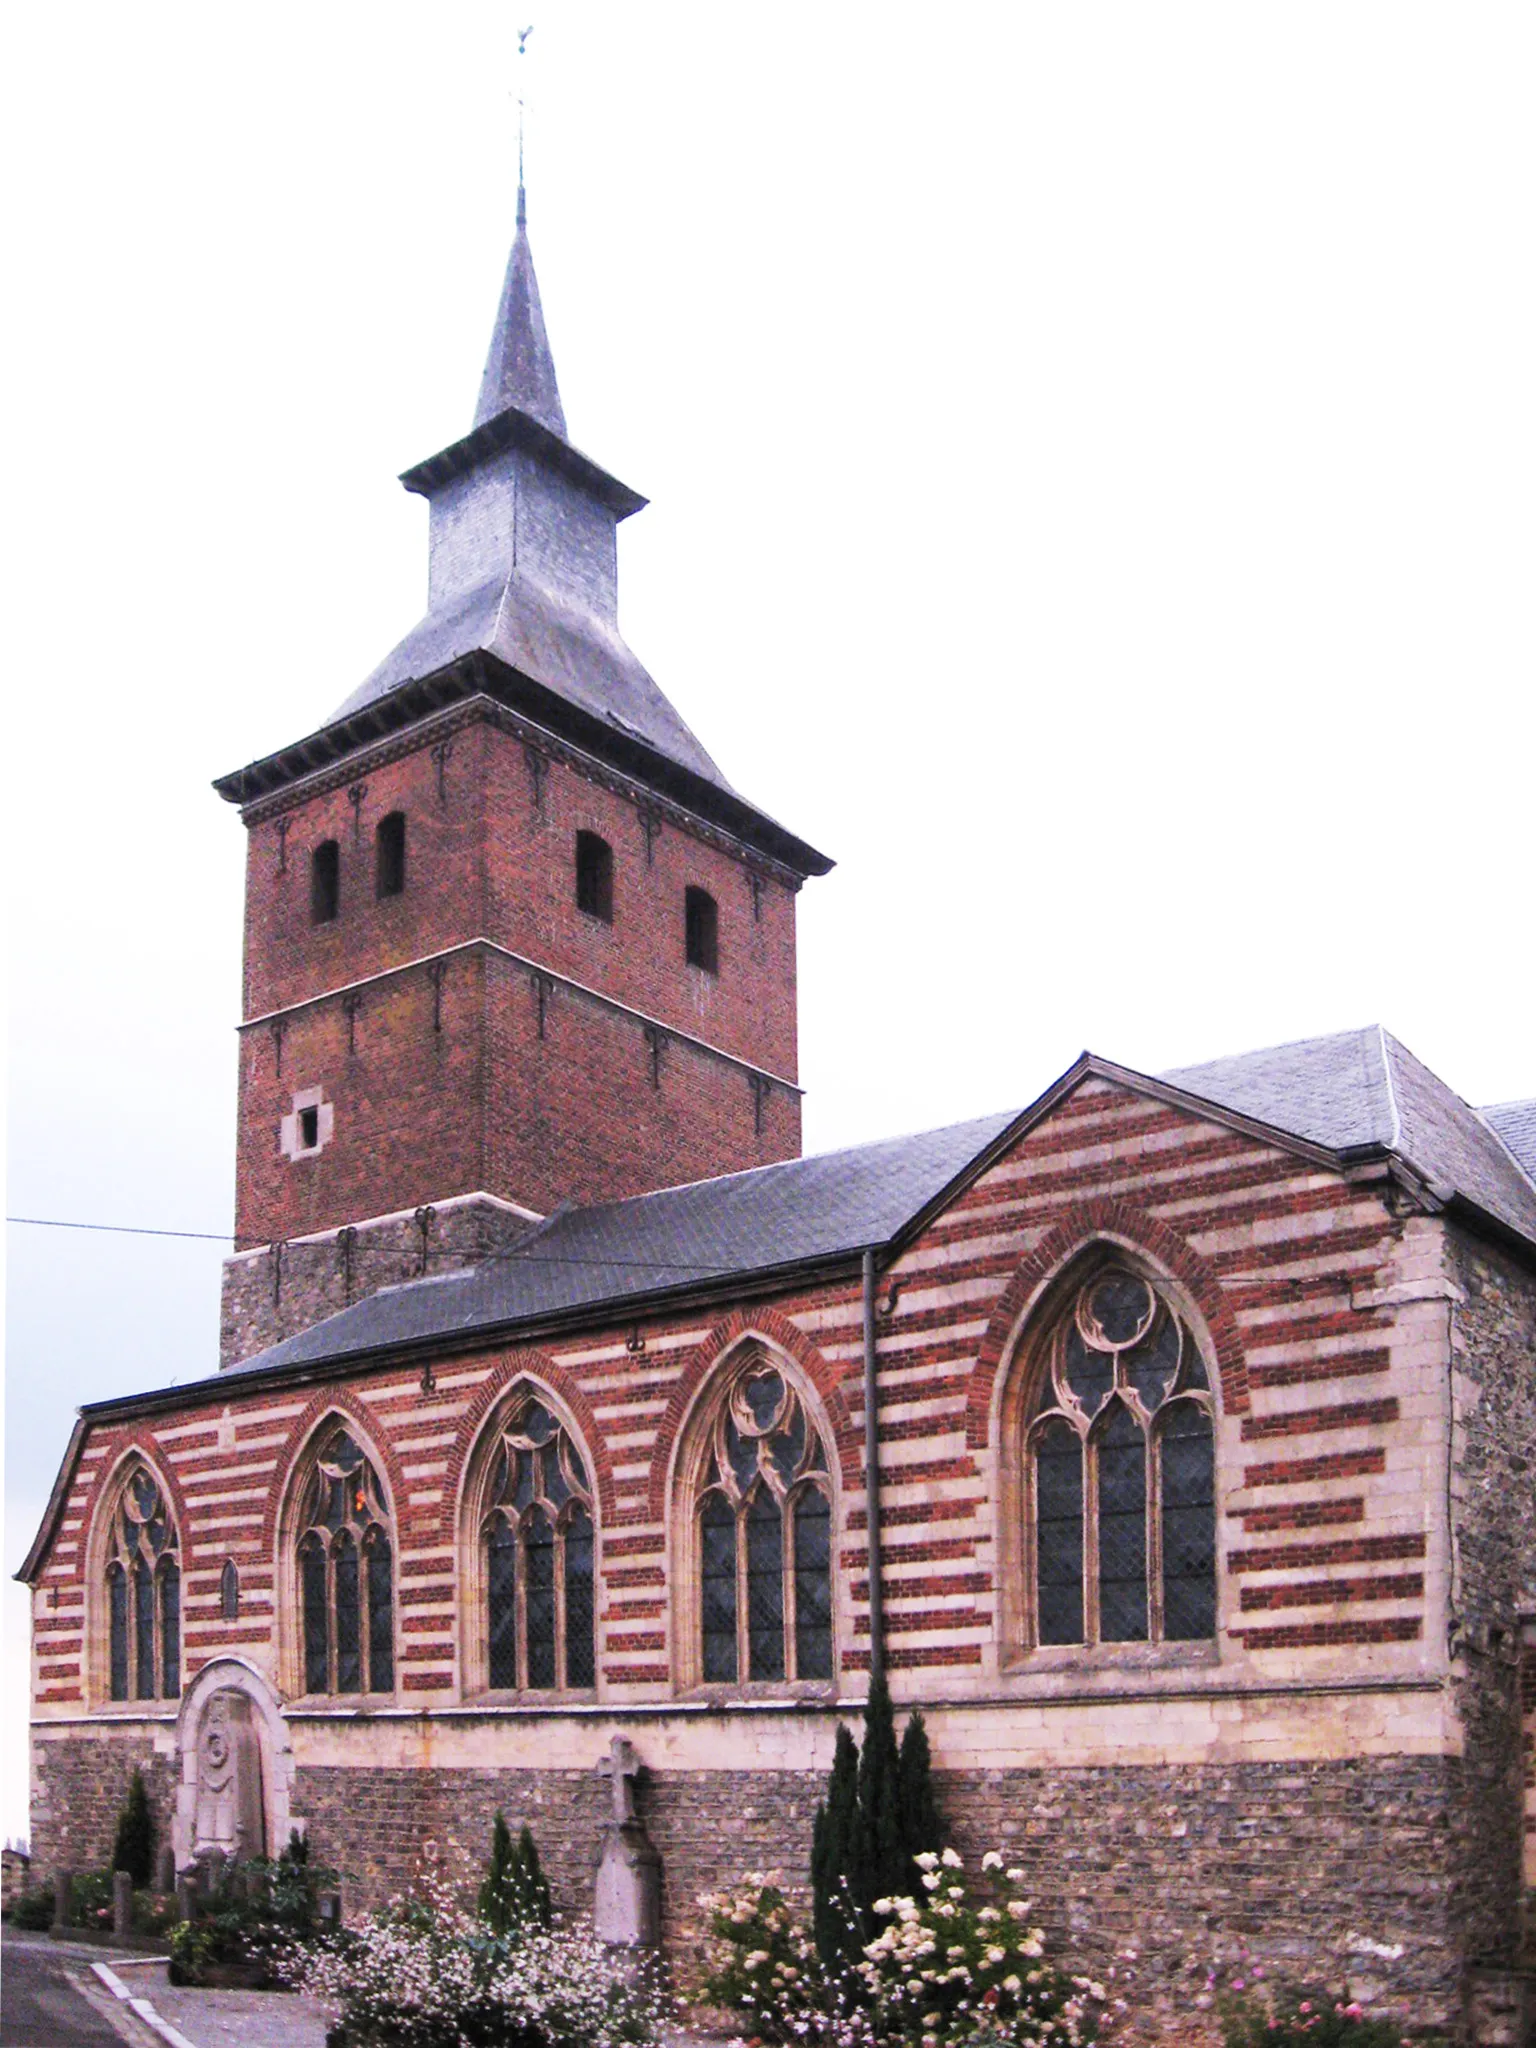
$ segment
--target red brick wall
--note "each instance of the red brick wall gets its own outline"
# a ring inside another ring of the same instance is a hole
[[[240,1073],[237,1232],[242,1245],[303,1234],[480,1189],[545,1213],[562,1202],[608,1199],[796,1155],[800,1142],[798,1098],[791,1088],[754,1086],[748,1066],[793,1082],[796,1068],[795,897],[790,885],[666,819],[647,838],[636,804],[562,760],[538,759],[514,736],[482,721],[454,731],[446,758],[430,742],[251,826],[247,884],[245,1017]],[[576,831],[598,831],[614,850],[614,921],[607,925],[578,911],[573,894]],[[316,1085],[335,1108],[335,1135],[318,1156],[292,1163],[279,1150],[279,1124],[297,1091]],[[718,903],[720,972],[713,976],[685,964],[683,891],[706,887]],[[408,818],[406,892],[381,901],[374,894],[375,827],[394,810]],[[310,856],[328,838],[340,846],[341,910],[332,924],[310,923]],[[456,952],[443,964],[439,991],[421,960],[479,939],[512,953]],[[550,970],[543,1017],[525,960]],[[657,1062],[646,1019],[669,1030]],[[623,1011],[586,999],[593,990]]]

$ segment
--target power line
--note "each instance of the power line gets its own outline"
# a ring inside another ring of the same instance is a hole
[[[712,1265],[694,1261],[592,1257],[526,1252],[514,1245],[487,1253],[464,1267],[466,1273],[500,1260],[542,1265],[658,1272],[679,1272],[697,1275],[729,1274],[741,1270],[737,1265]],[[232,1234],[176,1230],[63,1219],[6,1216],[7,1224],[231,1244],[237,1241]],[[354,1259],[370,1257],[401,1261],[462,1258],[463,1254],[449,1247],[403,1247],[395,1251],[387,1247],[353,1245],[347,1255]],[[333,1238],[328,1245],[280,1240],[289,1257],[296,1252],[337,1248]]]

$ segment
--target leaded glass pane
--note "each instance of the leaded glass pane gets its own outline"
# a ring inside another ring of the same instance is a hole
[[[777,1373],[769,1372],[750,1376],[743,1382],[742,1390],[747,1407],[758,1430],[765,1433],[771,1426],[784,1399],[784,1383]]]
[[[1039,1641],[1043,1644],[1080,1644],[1083,1640],[1083,1450],[1078,1434],[1063,1420],[1048,1423],[1037,1442],[1035,1458],[1036,1533]]]
[[[220,1595],[221,1617],[228,1622],[238,1618],[239,1608],[239,1577],[237,1568],[231,1559],[224,1564],[221,1574]]]
[[[121,1563],[113,1562],[107,1573],[109,1610],[110,1696],[115,1701],[126,1701],[129,1696],[129,1645],[128,1582],[127,1573]]]
[[[829,1679],[832,1675],[831,1581],[830,1571],[831,1541],[830,1503],[819,1489],[812,1486],[800,1495],[794,1507],[796,1677],[800,1679]]]
[[[526,1551],[526,1622],[528,1686],[552,1689],[556,1683],[556,1657],[554,1533],[547,1517],[535,1508],[524,1523]]]
[[[141,1556],[134,1564],[133,1571],[136,1666],[135,1696],[142,1701],[156,1697],[155,1667],[155,1642],[154,1586],[150,1568]]]
[[[744,1437],[737,1427],[733,1418],[728,1418],[726,1425],[726,1443],[728,1459],[738,1487],[744,1492],[750,1485],[757,1469],[758,1439]]]
[[[324,1693],[329,1690],[327,1573],[324,1551],[318,1538],[310,1537],[300,1549],[300,1566],[306,1691],[312,1694]]]
[[[489,1682],[493,1688],[511,1689],[517,1686],[516,1633],[516,1566],[517,1544],[514,1530],[498,1515],[491,1526],[487,1558]]]
[[[1113,1359],[1109,1353],[1090,1349],[1074,1324],[1066,1333],[1064,1348],[1064,1375],[1067,1387],[1090,1419],[1096,1414],[1113,1387]]]
[[[1100,1640],[1107,1642],[1146,1640],[1148,1634],[1146,1564],[1146,1517],[1145,1442],[1141,1426],[1123,1405],[1116,1402],[1108,1424],[1097,1440]]]
[[[392,1591],[392,1555],[389,1541],[382,1531],[375,1530],[367,1542],[367,1571],[369,1690],[376,1693],[391,1692],[394,1687]]]
[[[529,1507],[535,1498],[536,1490],[533,1452],[525,1449],[517,1452],[515,1485],[513,1498],[515,1506],[520,1510]]]
[[[1173,1318],[1165,1313],[1151,1332],[1124,1357],[1125,1375],[1149,1412],[1154,1411],[1172,1388],[1179,1364],[1179,1328]]]
[[[749,1675],[752,1680],[783,1679],[785,1672],[783,1553],[782,1515],[778,1504],[766,1488],[758,1488],[747,1512],[747,1576]]]
[[[1161,1466],[1164,1635],[1170,1641],[1209,1639],[1215,1635],[1215,1526],[1213,1429],[1209,1416],[1195,1402],[1181,1401],[1174,1406],[1158,1439]]]
[[[556,1508],[562,1506],[569,1497],[571,1490],[566,1480],[560,1461],[558,1444],[550,1443],[539,1454],[543,1477],[543,1497]]]
[[[160,1566],[159,1577],[162,1671],[161,1692],[163,1697],[174,1698],[180,1694],[180,1575],[175,1558],[165,1558]]]
[[[336,1690],[343,1695],[362,1691],[359,1563],[357,1549],[349,1534],[344,1531],[336,1538],[332,1553],[336,1640]]]
[[[804,1452],[806,1439],[806,1420],[797,1403],[787,1419],[786,1426],[773,1437],[770,1444],[770,1454],[780,1478],[786,1486],[791,1482],[797,1471]]]
[[[572,1511],[564,1533],[565,1632],[565,1670],[567,1687],[589,1687],[595,1683],[593,1529],[590,1516],[579,1507]]]
[[[706,1682],[734,1682],[738,1672],[737,1606],[737,1528],[734,1510],[720,1493],[707,1495],[700,1515],[702,1658],[703,1676]]]
[[[1133,1343],[1143,1334],[1155,1310],[1155,1297],[1145,1281],[1130,1273],[1112,1272],[1090,1286],[1088,1302],[1089,1315],[1109,1345],[1117,1349]]]

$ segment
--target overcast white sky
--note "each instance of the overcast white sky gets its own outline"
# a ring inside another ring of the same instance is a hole
[[[622,531],[622,617],[631,642],[738,786],[841,863],[802,897],[802,1059],[810,1150],[1028,1102],[1084,1045],[1148,1070],[1381,1018],[1474,1102],[1536,1094],[1531,886],[1533,476],[1536,472],[1536,16],[1527,5],[1304,4],[720,5],[460,1],[76,4],[5,11],[0,136],[10,208],[4,353],[11,956],[11,1213],[216,1231],[230,1226],[242,832],[209,779],[316,727],[421,612],[425,516],[393,476],[468,428],[513,218],[513,27],[527,20],[531,237],[573,439],[655,503]],[[218,1246],[10,1229],[6,1570],[24,1553],[79,1401],[200,1375],[216,1362]],[[25,1602],[9,1587],[0,1833],[25,1831]]]

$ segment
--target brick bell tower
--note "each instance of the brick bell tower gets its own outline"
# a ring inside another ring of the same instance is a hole
[[[481,1255],[559,1205],[597,1202],[798,1155],[795,895],[832,863],[737,794],[622,639],[617,622],[616,527],[647,502],[570,444],[543,318],[519,187],[516,231],[471,432],[401,477],[431,509],[426,616],[316,733],[217,782],[248,828],[235,1258],[226,1270],[223,1355],[230,1363],[386,1282]]]

